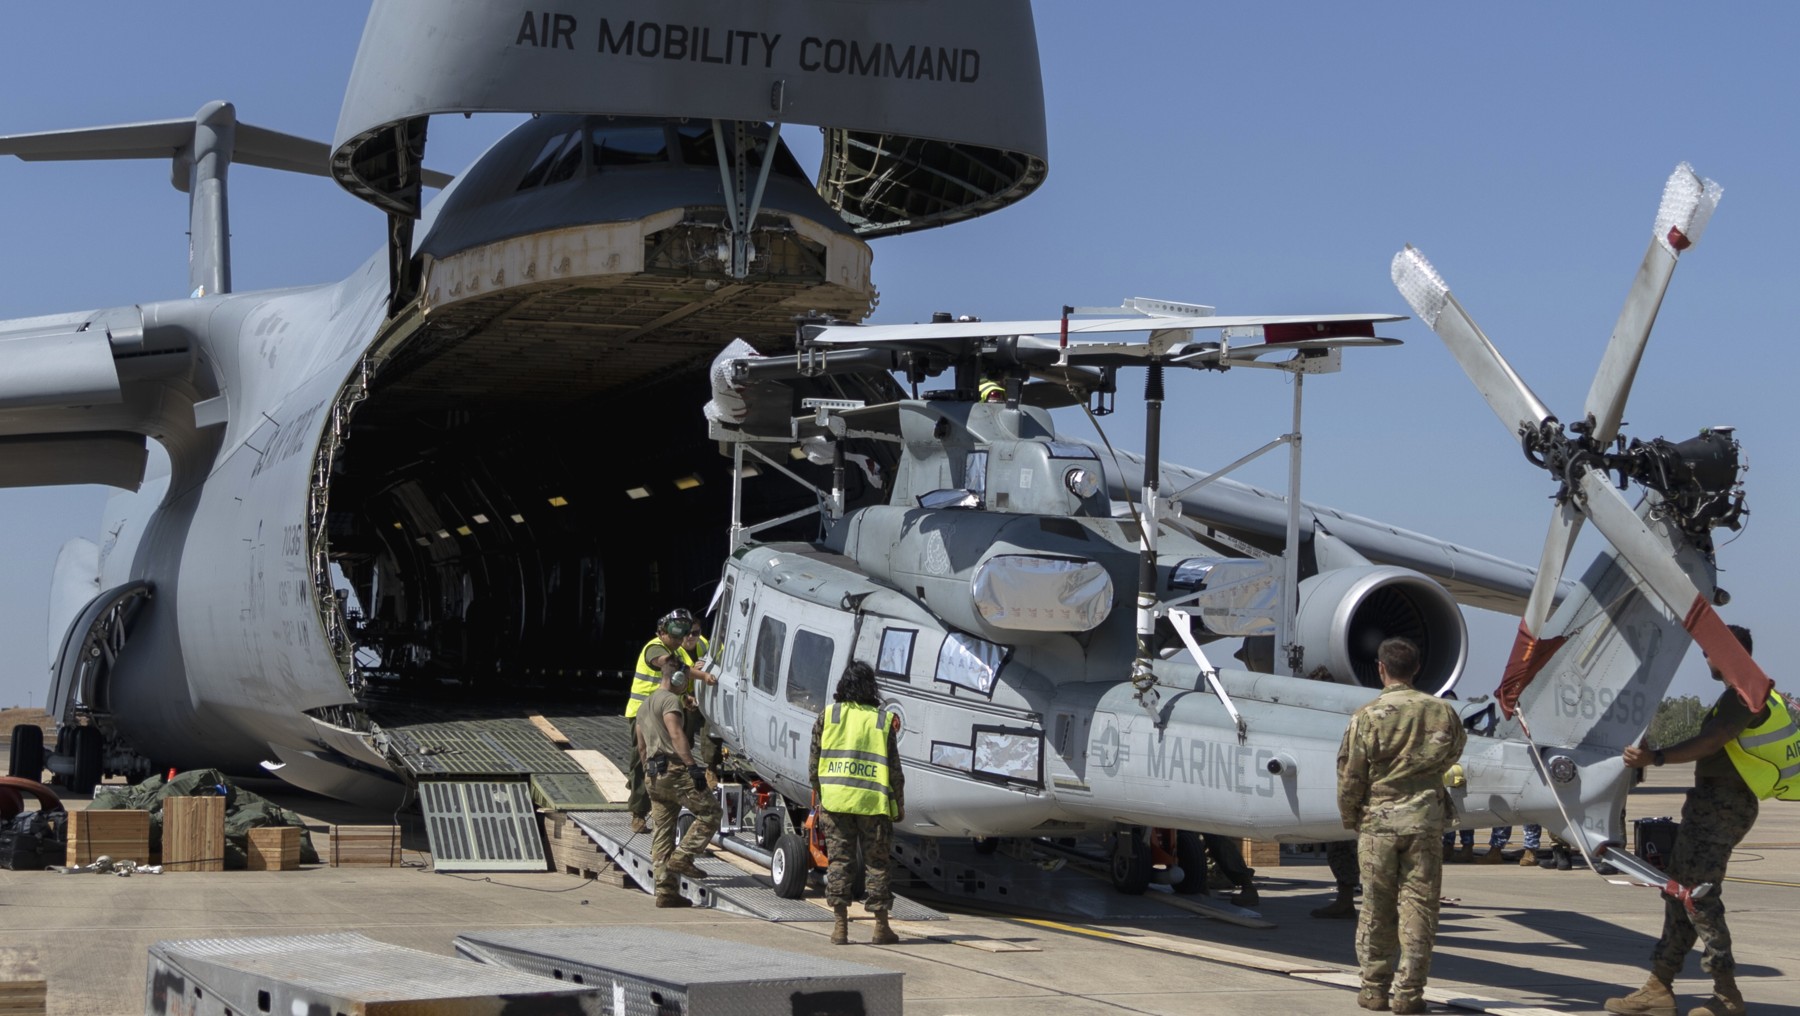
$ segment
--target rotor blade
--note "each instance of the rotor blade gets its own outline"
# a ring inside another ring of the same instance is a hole
[[[1554,416],[1520,378],[1450,292],[1447,284],[1420,252],[1408,245],[1392,261],[1391,274],[1396,287],[1421,319],[1440,336],[1503,424],[1516,435],[1537,429]]]
[[[1586,514],[1641,579],[1644,586],[1682,620],[1683,625],[1727,683],[1736,690],[1748,708],[1756,712],[1764,708],[1773,683],[1732,635],[1709,601],[1682,570],[1662,540],[1653,533],[1602,473],[1591,468],[1584,470],[1580,489],[1586,496]]]
[[[1521,629],[1532,638],[1537,638],[1548,615],[1573,543],[1581,528],[1582,517],[1570,500],[1565,500],[1554,508],[1536,578],[1521,621]]]
[[[1348,334],[1373,334],[1365,326],[1403,320],[1404,316],[1389,314],[1329,314],[1321,315],[1201,316],[1131,316],[1095,319],[1071,319],[1068,323],[1069,336],[1120,333],[1264,328],[1274,330],[1278,336],[1325,338]],[[954,322],[885,325],[830,325],[808,333],[812,343],[857,345],[938,343],[954,339],[1060,334],[1062,323],[1059,319],[1039,320]]]
[[[1715,181],[1701,179],[1686,162],[1680,164],[1666,182],[1650,244],[1614,329],[1586,401],[1585,412],[1596,421],[1592,436],[1599,445],[1609,444],[1616,435],[1641,357],[1680,253],[1698,241],[1723,192]]]

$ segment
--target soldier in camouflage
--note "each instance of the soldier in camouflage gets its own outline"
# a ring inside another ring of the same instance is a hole
[[[1669,878],[1687,887],[1710,881],[1713,891],[1694,902],[1691,916],[1682,902],[1665,895],[1663,931],[1651,953],[1651,978],[1635,993],[1605,1001],[1606,1011],[1631,1016],[1675,1016],[1678,1007],[1671,988],[1697,938],[1702,945],[1701,968],[1715,980],[1713,998],[1690,1011],[1690,1016],[1741,1016],[1747,1009],[1735,981],[1735,963],[1721,895],[1730,853],[1747,834],[1759,813],[1759,798],[1740,775],[1725,746],[1769,717],[1768,708],[1752,714],[1734,689],[1726,688],[1696,736],[1659,749],[1636,746],[1625,748],[1622,759],[1629,767],[1695,762],[1695,786],[1689,791],[1682,812],[1680,829],[1667,870]],[[1728,628],[1749,653],[1754,642],[1748,629],[1733,624]],[[1718,669],[1711,669],[1714,680],[1724,680]]]
[[[694,863],[719,828],[721,810],[717,801],[706,792],[706,769],[697,761],[685,729],[684,698],[690,679],[687,666],[671,655],[665,655],[659,685],[642,704],[634,720],[635,741],[645,767],[646,784],[651,805],[652,853],[656,907],[684,907],[692,904],[678,892],[680,876],[703,880],[708,875]],[[677,819],[684,806],[695,818],[678,846],[676,842]]]
[[[833,704],[822,711],[812,731],[809,766],[819,822],[830,861],[826,879],[827,900],[834,912],[833,944],[848,943],[848,905],[853,899],[854,866],[860,854],[866,892],[864,906],[876,918],[871,944],[891,944],[899,940],[887,922],[893,899],[890,881],[893,823],[904,818],[904,776],[897,747],[899,718],[883,710],[873,669],[866,663],[851,661],[837,683]]]
[[[1366,1009],[1410,1013],[1425,1013],[1423,996],[1438,919],[1442,865],[1441,837],[1449,804],[1443,776],[1462,754],[1467,734],[1449,703],[1411,688],[1420,663],[1419,647],[1405,638],[1388,638],[1378,648],[1381,695],[1352,714],[1338,754],[1338,804],[1345,827],[1357,832],[1364,900],[1355,938],[1362,982],[1357,1004]]]

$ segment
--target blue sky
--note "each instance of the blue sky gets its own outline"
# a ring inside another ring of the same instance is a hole
[[[1540,397],[1574,418],[1646,242],[1663,180],[1684,159],[1726,188],[1707,235],[1677,272],[1626,415],[1629,436],[1685,438],[1707,424],[1736,424],[1750,463],[1750,527],[1720,553],[1729,619],[1753,627],[1764,665],[1800,654],[1788,607],[1798,600],[1791,539],[1800,509],[1800,442],[1785,412],[1800,374],[1781,350],[1800,321],[1800,135],[1787,112],[1800,88],[1791,43],[1800,36],[1800,7],[1784,4],[1252,4],[1047,2],[1036,7],[1051,146],[1049,181],[1034,197],[984,220],[875,243],[880,323],[916,321],[939,309],[996,319],[1053,316],[1060,304],[1107,305],[1133,294],[1210,303],[1225,313],[1408,312],[1388,280],[1388,260],[1406,242],[1419,246]],[[211,98],[233,100],[242,121],[329,141],[367,8],[362,3],[84,3],[78,31],[66,3],[0,6],[0,134],[188,116]],[[1306,497],[1512,558],[1535,562],[1549,512],[1549,480],[1528,466],[1433,334],[1411,320],[1385,329],[1406,347],[1348,354],[1345,372],[1307,384]],[[186,292],[185,200],[155,163],[30,164],[0,159],[0,318],[173,298]],[[345,275],[382,242],[381,217],[329,181],[239,166],[231,175],[234,276],[239,291],[325,281]],[[0,491],[0,705],[44,701],[47,589],[56,550],[70,535],[97,538],[104,489]],[[1200,468],[1223,465],[1287,429],[1289,394],[1280,376],[1241,371],[1175,379],[1166,416],[1165,455]],[[506,127],[502,117],[434,121],[428,162],[457,171]],[[1493,686],[1515,621],[1470,611],[1473,645],[1466,694]],[[1106,426],[1114,442],[1141,447],[1141,417],[1127,396]],[[1695,653],[1676,690],[1712,694]],[[1286,466],[1271,459],[1242,475],[1278,487]],[[817,153],[809,130],[790,127],[805,153]],[[1091,437],[1079,416],[1062,425]]]

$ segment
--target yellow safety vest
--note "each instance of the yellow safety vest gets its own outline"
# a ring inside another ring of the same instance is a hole
[[[978,401],[989,401],[991,396],[1000,394],[1003,402],[1005,389],[1001,383],[988,379],[982,379],[978,385]]]
[[[1768,700],[1768,717],[1763,723],[1747,729],[1726,745],[1726,750],[1740,776],[1759,799],[1800,800],[1800,729],[1781,694],[1771,690]]]
[[[649,667],[646,662],[646,654],[652,646],[663,645],[659,636],[646,643],[637,656],[635,672],[625,712],[626,718],[635,718],[643,703],[660,686],[661,674],[659,669]],[[678,645],[671,650],[686,666],[692,667],[696,661],[695,657],[689,656],[685,649]],[[707,639],[702,636],[698,641],[697,650],[702,657],[710,648]]]
[[[820,808],[837,813],[894,817],[897,813],[888,763],[888,731],[892,716],[888,712],[863,704],[835,702],[826,712],[821,734],[819,764],[817,774],[820,787]]]

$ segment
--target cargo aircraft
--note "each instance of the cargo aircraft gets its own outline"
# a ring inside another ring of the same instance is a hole
[[[188,119],[0,137],[0,152],[29,159],[163,158],[190,202],[190,291],[184,297],[0,322],[0,462],[8,484],[105,483],[126,490],[110,502],[100,541],[70,541],[50,595],[63,632],[50,653],[50,751],[14,732],[14,770],[33,772],[39,758],[76,790],[170,766],[272,771],[291,784],[338,797],[393,801],[409,778],[382,737],[392,720],[618,682],[598,661],[626,658],[661,610],[714,584],[730,553],[714,627],[728,680],[713,711],[726,740],[795,798],[817,684],[853,654],[876,662],[908,718],[909,829],[942,835],[1017,835],[1098,825],[1241,831],[1280,839],[1342,835],[1330,808],[1330,752],[1346,713],[1368,697],[1370,639],[1400,631],[1428,651],[1424,681],[1434,692],[1454,685],[1466,662],[1459,603],[1527,613],[1520,660],[1551,662],[1521,700],[1543,750],[1503,723],[1471,749],[1465,805],[1474,821],[1559,812],[1613,839],[1611,796],[1623,792],[1613,749],[1641,732],[1679,658],[1687,588],[1711,594],[1708,525],[1732,523],[1727,434],[1701,448],[1716,466],[1695,490],[1651,486],[1631,569],[1655,554],[1675,563],[1636,594],[1632,572],[1606,557],[1550,615],[1561,560],[1530,568],[1223,479],[1163,466],[1153,428],[1142,456],[1059,438],[1042,407],[1105,400],[1135,362],[1155,376],[1180,367],[1240,368],[1278,351],[1295,377],[1335,364],[1389,317],[1200,319],[1198,308],[1153,302],[1050,350],[1029,326],[856,327],[876,303],[868,241],[964,220],[1019,202],[1049,167],[1031,10],[1026,2],[781,5],[739,25],[735,7],[609,2],[603,12],[546,15],[514,4],[375,0],[333,142],[327,146],[238,121],[226,102]],[[249,293],[230,284],[227,175],[232,162],[328,176],[387,216],[386,244],[336,284]],[[1569,483],[1564,533],[1585,516],[1617,542],[1627,524],[1590,489],[1623,451],[1610,450],[1613,424],[1564,430],[1522,395],[1528,452]],[[534,115],[452,180],[424,168],[430,116],[500,111]],[[1278,674],[1214,668],[1204,645],[1234,634],[1277,645]],[[1005,377],[1006,401],[907,398],[946,369],[972,393],[983,370]],[[821,127],[825,156],[809,180],[780,138],[785,124]],[[789,489],[741,481],[756,464],[807,482]],[[1081,336],[1137,328],[1148,342],[1103,346]],[[1511,376],[1488,346],[1478,383]],[[721,441],[739,458],[727,483],[714,470]],[[147,474],[147,440],[168,453],[166,472]]]

